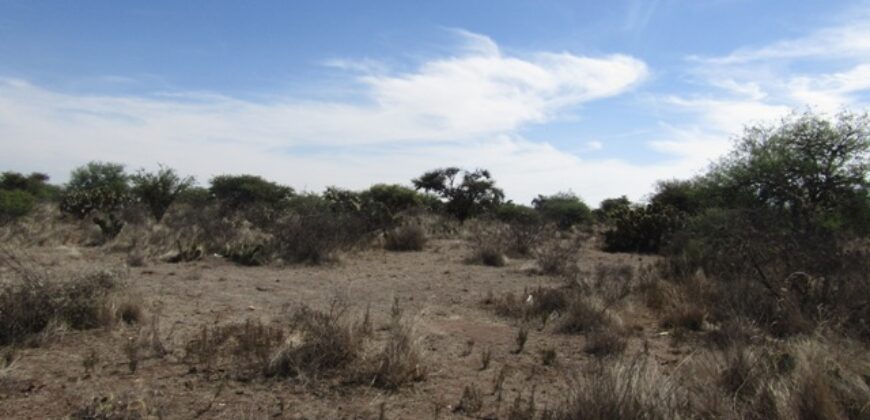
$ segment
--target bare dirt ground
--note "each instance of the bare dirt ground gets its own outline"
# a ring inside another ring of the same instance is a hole
[[[469,250],[462,239],[431,240],[423,252],[390,252],[374,249],[344,255],[338,264],[320,267],[306,266],[241,267],[217,257],[179,264],[151,262],[141,267],[127,267],[123,253],[109,253],[98,248],[42,247],[22,250],[52,270],[79,270],[94,266],[126,267],[131,293],[146,307],[145,325],[156,315],[159,325],[159,335],[169,354],[162,357],[145,357],[132,373],[123,346],[137,335],[139,326],[120,325],[105,329],[63,332],[39,347],[19,349],[0,386],[0,418],[63,418],[94,399],[132,396],[130,402],[158,410],[169,418],[462,418],[470,414],[455,410],[465,387],[472,386],[483,392],[483,408],[472,417],[501,418],[514,399],[534,397],[539,407],[559,402],[572,375],[593,357],[583,352],[584,336],[559,334],[533,323],[523,352],[515,354],[518,323],[498,316],[479,303],[489,294],[518,293],[537,286],[559,287],[561,280],[532,273],[533,260],[511,259],[505,267],[490,267],[465,263]],[[395,298],[414,329],[428,374],[425,379],[391,392],[362,385],[346,385],[329,379],[267,378],[240,381],[224,375],[204,375],[183,362],[185,343],[204,326],[256,318],[266,322],[278,320],[301,305],[324,309],[337,298],[349,303],[356,314],[370,307],[376,337],[382,334]],[[675,346],[640,303],[623,302],[618,313],[630,331],[627,355],[648,350],[664,366],[676,364],[687,350]],[[599,252],[590,245],[582,249],[581,267],[628,264],[638,267],[651,261],[650,257]],[[558,354],[555,365],[542,364],[540,350],[553,347]],[[490,350],[493,358],[487,369],[482,369],[481,353]],[[505,378],[501,394],[492,393],[500,375]]]

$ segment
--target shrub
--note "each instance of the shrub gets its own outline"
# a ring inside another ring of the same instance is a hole
[[[580,237],[576,237],[566,240],[562,239],[552,231],[547,233],[548,238],[542,242],[535,252],[536,261],[541,272],[550,275],[563,275],[568,276],[573,274],[579,269],[578,262],[580,255],[581,241]]]
[[[36,205],[36,201],[33,195],[23,190],[0,190],[0,223],[4,223],[27,215],[32,212]]]
[[[209,191],[219,204],[222,211],[225,215],[237,214],[243,211],[266,211],[280,209],[287,199],[293,195],[293,188],[283,186],[254,175],[221,175],[211,179]]]
[[[594,356],[600,357],[618,355],[623,353],[627,346],[627,340],[621,335],[620,331],[608,330],[596,331],[588,335],[586,343],[584,347],[585,352]]]
[[[546,222],[553,223],[561,230],[565,230],[569,229],[573,226],[588,223],[592,220],[592,213],[588,206],[578,197],[572,193],[568,192],[563,192],[550,196],[546,196],[540,195],[533,200],[533,206],[542,216]]]
[[[683,222],[683,215],[673,207],[650,204],[646,206],[641,206],[621,211],[612,216],[613,227],[604,233],[604,250],[608,252],[625,252],[656,253],[660,251],[668,237],[679,229]]]
[[[495,213],[495,217],[506,225],[506,233],[508,244],[508,252],[513,255],[524,256],[531,254],[543,234],[545,230],[545,226],[539,213],[529,207],[510,203],[506,203],[497,207]]]
[[[393,251],[422,251],[425,245],[427,240],[425,232],[423,228],[416,224],[407,224],[389,231],[385,236],[385,249]]]
[[[314,207],[314,208],[301,209],[282,216],[273,223],[273,239],[270,245],[273,251],[286,262],[319,264],[336,260],[339,252],[351,249],[357,245],[367,233],[364,222],[357,215],[342,213],[335,213],[327,209]]]
[[[242,242],[240,243],[227,244],[222,254],[226,258],[240,265],[247,266],[259,266],[265,264],[267,260],[267,256],[265,255],[264,248],[262,244]]]
[[[605,308],[596,305],[589,299],[579,295],[570,301],[566,312],[560,319],[557,331],[561,333],[571,334],[584,333],[599,331],[604,328],[612,326],[612,322],[607,313]]]
[[[625,195],[617,198],[611,198],[602,200],[598,209],[594,210],[593,213],[599,222],[604,223],[609,223],[615,216],[624,211],[630,210],[632,204]]]
[[[61,212],[72,215],[80,219],[93,215],[92,221],[99,226],[105,238],[111,239],[119,234],[125,223],[120,213],[131,203],[128,182],[128,178],[124,171],[123,165],[111,163],[91,162],[72,171],[71,177],[61,198],[60,207]]]
[[[389,336],[382,350],[367,360],[366,365],[359,374],[359,379],[363,383],[383,389],[394,390],[405,384],[422,380],[427,376],[427,371],[422,363],[422,356],[418,344],[414,342],[412,330],[409,326],[402,323],[401,318],[401,312],[395,309],[389,332]]]
[[[128,305],[116,306],[114,299],[122,287],[117,273],[105,271],[99,271],[72,276],[68,279],[60,280],[25,263],[11,254],[4,254],[1,262],[16,273],[16,277],[0,289],[0,346],[21,342],[45,330],[52,324],[61,323],[75,329],[83,330],[109,325],[121,319],[135,319],[128,314],[137,311]]]
[[[434,193],[441,197],[445,201],[444,210],[447,214],[463,222],[468,219],[485,213],[493,209],[503,201],[504,196],[503,191],[495,186],[495,182],[487,170],[463,171],[459,168],[452,167],[443,169],[438,169],[427,172],[412,181],[416,189]],[[462,181],[457,184],[456,178],[462,171]]]
[[[347,320],[345,308],[335,305],[327,313],[303,307],[294,314],[291,320],[293,330],[301,336],[300,341],[287,343],[271,360],[268,371],[271,375],[296,377],[300,374],[316,376],[347,367],[361,356],[363,336],[356,331],[351,323]]]
[[[479,223],[471,227],[470,232],[470,242],[472,253],[467,260],[468,263],[479,264],[496,267],[500,267],[506,264],[505,254],[507,249],[504,239],[504,234],[498,225]]]
[[[16,172],[7,171],[0,174],[0,190],[5,191],[11,191],[18,190],[26,192],[30,194],[35,198],[40,200],[47,199],[53,199],[58,195],[59,191],[58,187],[48,184],[49,176],[44,174],[35,172],[26,176]]]
[[[66,191],[85,191],[99,189],[105,190],[114,195],[125,195],[129,192],[128,177],[125,173],[123,164],[93,161],[85,165],[77,168],[73,170],[70,177],[70,181],[66,184]]]
[[[571,390],[565,401],[550,412],[546,418],[560,420],[576,419],[580,418],[595,420],[628,419],[664,420],[688,417],[683,415],[684,407],[682,391],[676,387],[673,379],[665,375],[657,368],[658,363],[643,357],[636,357],[627,361],[607,359],[595,362],[589,370],[573,381]]]
[[[143,169],[136,174],[130,177],[133,185],[132,194],[142,202],[147,205],[156,221],[160,222],[166,212],[177,196],[192,185],[195,180],[191,177],[180,178],[173,169],[167,167],[161,166],[156,173],[148,173]]]

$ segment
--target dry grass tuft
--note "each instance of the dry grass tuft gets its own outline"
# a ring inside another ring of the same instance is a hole
[[[133,301],[120,298],[125,291],[121,272],[106,270],[70,275],[65,279],[59,278],[6,251],[0,258],[0,265],[11,269],[13,276],[0,287],[0,346],[26,341],[41,333],[49,331],[51,326],[62,326],[77,330],[83,330],[112,325],[119,320],[134,322],[141,318],[141,308]]]
[[[584,350],[587,353],[599,357],[619,355],[625,352],[627,346],[627,342],[620,330],[607,330],[605,331],[595,331],[588,335]]]
[[[566,240],[562,239],[558,235],[551,231],[549,237],[540,244],[534,253],[541,273],[549,275],[555,275],[570,276],[578,270],[578,263],[582,241],[581,237],[577,236]]]
[[[684,395],[674,382],[660,371],[656,362],[642,357],[636,357],[629,360],[602,360],[593,364],[589,370],[572,381],[569,395],[563,403],[546,414],[547,418],[557,420],[579,419],[603,420],[624,419],[672,419],[681,418]]]
[[[427,241],[426,233],[422,226],[415,224],[405,224],[386,233],[384,237],[385,241],[384,245],[385,249],[392,251],[422,251]]]

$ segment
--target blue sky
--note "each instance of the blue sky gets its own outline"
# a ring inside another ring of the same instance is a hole
[[[657,179],[692,176],[723,153],[746,124],[772,122],[796,109],[832,114],[843,109],[865,111],[870,100],[870,3],[862,1],[634,0],[603,2],[553,1],[370,1],[58,1],[0,0],[0,170],[44,171],[61,183],[73,167],[94,159],[123,162],[132,170],[165,163],[204,182],[220,173],[254,173],[303,189],[319,191],[328,184],[360,189],[376,182],[404,182],[430,168],[448,166],[489,168],[511,199],[525,203],[536,195],[571,190],[594,204],[604,198],[626,194],[637,200],[649,192]]]

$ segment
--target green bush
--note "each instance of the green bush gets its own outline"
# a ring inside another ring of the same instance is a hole
[[[623,252],[656,253],[660,251],[667,237],[678,231],[684,221],[684,217],[682,213],[670,206],[662,206],[650,204],[646,206],[640,206],[617,212],[613,215],[612,226],[604,235],[604,250],[608,252]]]
[[[0,190],[7,191],[18,190],[27,192],[37,199],[54,199],[59,193],[58,187],[48,184],[49,177],[44,174],[34,172],[27,176],[16,172],[7,171],[0,174]]]
[[[181,193],[192,185],[195,180],[191,177],[180,178],[173,169],[161,166],[156,173],[148,173],[143,169],[136,174],[130,177],[133,185],[132,191],[132,195],[148,206],[151,213],[157,222],[161,221],[169,207],[177,197]]]
[[[628,198],[624,195],[617,198],[610,198],[602,200],[599,206],[599,208],[594,210],[593,213],[599,223],[609,223],[617,215],[624,211],[630,210],[632,204]]]
[[[125,224],[120,213],[132,202],[128,181],[128,177],[124,172],[124,166],[120,164],[99,162],[91,162],[86,165],[73,170],[69,181],[61,198],[60,205],[61,212],[81,219],[93,215],[92,219],[100,228],[105,238],[111,239],[118,235]]]
[[[578,197],[571,193],[560,193],[550,196],[546,196],[540,195],[533,200],[533,206],[542,216],[545,221],[549,223],[553,223],[561,229],[565,230],[569,229],[573,226],[587,223],[591,221],[592,217],[592,213],[588,206]]]
[[[226,214],[232,214],[255,207],[263,207],[271,209],[279,209],[294,192],[292,188],[274,183],[253,175],[222,175],[212,178],[209,190]]]
[[[27,192],[22,190],[14,190],[8,191],[4,190],[0,190],[0,223],[22,217],[30,213],[35,208],[36,202],[34,196]]]

